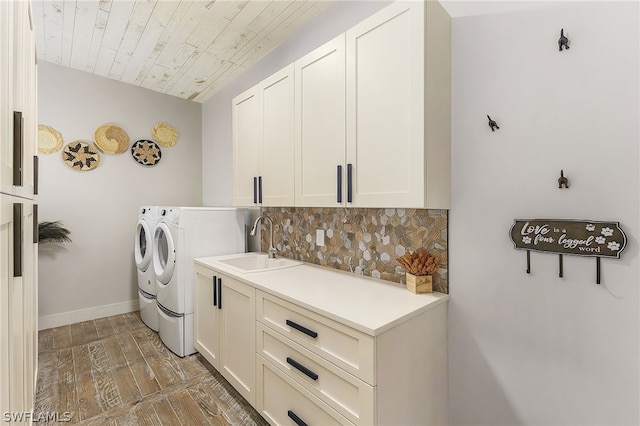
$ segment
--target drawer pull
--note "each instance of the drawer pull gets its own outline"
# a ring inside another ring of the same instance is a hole
[[[308,426],[307,423],[306,423],[291,410],[288,410],[288,417],[289,417],[299,426]]]
[[[286,320],[286,324],[291,327],[313,338],[317,338],[318,334],[318,333],[313,331],[309,329],[290,320]]]
[[[317,380],[319,376],[315,373],[293,359],[287,356],[286,360],[288,364],[289,364],[310,378],[315,381]]]

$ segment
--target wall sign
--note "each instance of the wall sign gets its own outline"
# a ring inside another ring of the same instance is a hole
[[[596,272],[597,276],[596,283],[600,283],[600,257],[619,258],[621,253],[625,249],[627,241],[626,235],[617,222],[588,221],[545,219],[516,219],[510,231],[510,236],[515,248],[527,251],[527,273],[530,273],[530,251],[554,253],[559,255],[559,277],[563,276],[562,254],[596,257]]]

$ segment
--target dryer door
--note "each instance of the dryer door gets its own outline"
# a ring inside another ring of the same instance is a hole
[[[150,232],[149,226],[145,220],[139,220],[136,229],[135,245],[134,252],[135,262],[138,269],[143,272],[147,270],[152,260],[152,239],[153,237]]]
[[[167,284],[171,278],[174,272],[176,259],[175,246],[170,230],[166,223],[160,222],[156,228],[153,246],[153,267],[158,281],[163,284]]]

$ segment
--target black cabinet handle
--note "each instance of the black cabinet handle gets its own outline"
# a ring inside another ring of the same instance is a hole
[[[39,242],[39,233],[38,212],[38,205],[34,203],[33,208],[33,243],[35,244]]]
[[[315,381],[317,380],[319,376],[315,373],[306,367],[296,361],[290,357],[286,358],[287,363],[291,365],[310,378]]]
[[[342,203],[342,165],[338,165],[337,168],[337,201],[338,203]]]
[[[23,184],[22,174],[23,162],[23,119],[22,112],[14,111],[13,116],[13,186],[22,186]]]
[[[348,163],[350,164],[347,164],[347,202],[351,203],[352,201],[352,182],[353,184],[352,177],[352,164]]]
[[[291,410],[288,410],[288,417],[292,419],[298,426],[308,426],[307,423],[306,423]]]
[[[39,157],[34,155],[33,160],[33,189],[34,195],[38,195],[39,174]]]
[[[218,309],[222,309],[222,290],[221,286],[222,284],[222,280],[220,276],[218,279]]]
[[[259,176],[258,179],[258,201],[261,205],[262,203],[262,176]]]
[[[286,324],[291,327],[313,338],[317,338],[318,334],[318,333],[313,331],[309,329],[290,320],[286,320]]]
[[[13,248],[14,268],[13,277],[22,277],[22,223],[23,205],[20,203],[13,203]]]
[[[256,204],[257,204],[257,177],[254,176],[253,181],[253,203]]]
[[[214,275],[213,278],[213,306],[217,306],[217,276]]]

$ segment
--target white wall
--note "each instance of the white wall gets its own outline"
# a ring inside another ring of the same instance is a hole
[[[48,155],[40,154],[40,220],[61,220],[70,231],[73,242],[60,247],[41,245],[39,267],[39,309],[41,328],[110,314],[108,304],[112,310],[135,309],[137,280],[133,254],[133,246],[138,207],[142,205],[200,205],[202,192],[201,159],[201,105],[68,68],[41,62],[39,66],[39,123],[52,126],[62,133],[66,143],[79,139],[92,140],[95,129],[104,123],[113,122],[128,132],[132,142],[139,139],[151,139],[151,129],[159,121],[169,122],[178,132],[178,143],[172,148],[162,148],[162,159],[156,166],[148,168],[138,165],[128,151],[119,155],[102,154],[100,166],[93,171],[78,172],[65,165],[59,152]]]
[[[391,2],[384,0],[360,1],[338,0],[317,16],[308,24],[288,39],[279,45],[222,90],[202,105],[203,165],[203,204],[209,206],[223,206],[230,205],[232,200],[232,162],[231,99],[270,75],[340,34]]]
[[[449,328],[450,420],[453,425],[639,425],[639,269],[638,254],[640,177],[639,172],[639,3],[571,2],[525,12],[461,18],[453,20],[452,203],[449,226],[450,293]],[[558,278],[558,257],[550,254],[531,253],[532,274],[525,274],[526,252],[514,250],[508,232],[515,218],[565,218],[619,221],[629,240],[620,260],[602,259],[602,285],[595,285],[595,259],[564,256],[564,278]],[[571,50],[559,52],[557,43],[561,27],[571,40]],[[570,189],[558,189],[557,179],[562,168],[570,181]],[[492,133],[487,125],[487,113],[499,123],[500,130]]]

